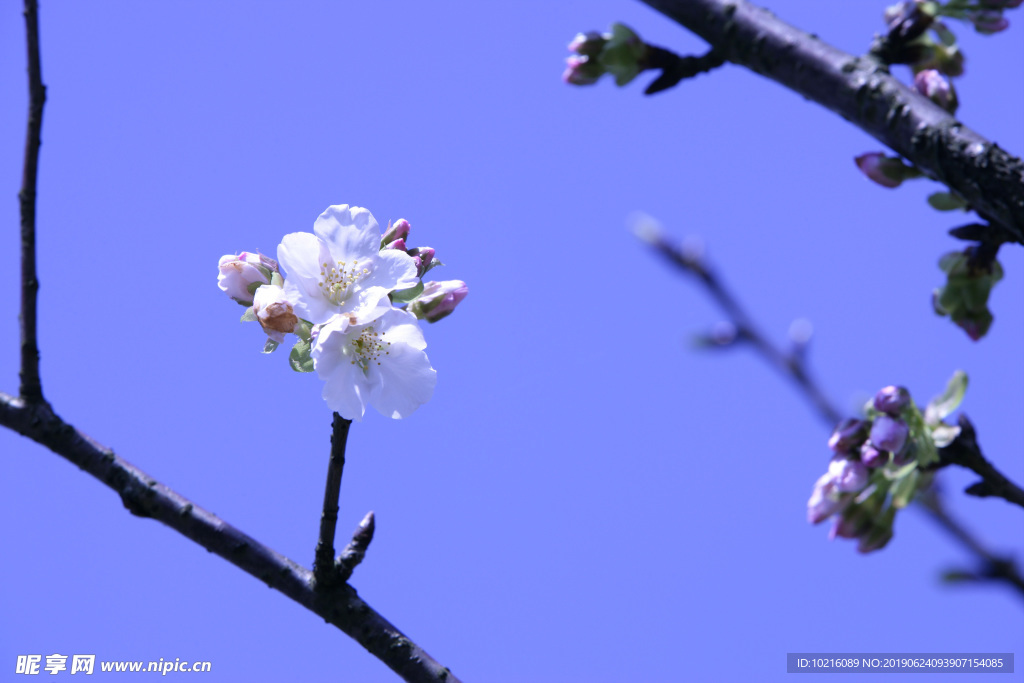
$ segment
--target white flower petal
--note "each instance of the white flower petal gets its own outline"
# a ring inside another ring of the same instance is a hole
[[[378,224],[368,209],[346,205],[335,205],[327,208],[316,220],[314,226],[314,233],[328,243],[331,253],[336,260],[348,261],[365,259],[374,255],[380,250],[381,233]]]
[[[285,236],[278,248],[278,260],[285,274],[284,290],[298,316],[315,324],[325,323],[337,310],[325,296],[320,288],[321,276],[321,264],[330,261],[330,254],[323,242],[311,233],[292,233]]]
[[[396,419],[406,418],[431,398],[437,381],[436,372],[431,366],[425,352],[407,345],[392,343],[387,361],[374,368],[370,372],[380,377],[381,381],[372,385],[370,391],[370,401],[382,415]]]
[[[415,261],[406,253],[398,250],[386,249],[378,253],[371,271],[361,283],[361,287],[379,287],[385,289],[387,293],[393,290],[402,290],[416,285],[419,280]]]
[[[394,418],[406,417],[431,398],[436,382],[436,374],[423,350],[426,344],[414,316],[399,309],[392,308],[370,324],[354,325],[347,314],[338,315],[321,327],[311,353],[317,373],[326,383],[323,395],[329,406],[344,417],[351,419],[361,418],[368,402],[373,404],[382,414]]]
[[[348,420],[360,421],[364,415],[369,393],[366,378],[358,366],[341,362],[326,379],[322,395],[330,409]]]

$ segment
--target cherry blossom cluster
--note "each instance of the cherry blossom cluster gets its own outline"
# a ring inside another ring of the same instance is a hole
[[[440,264],[430,247],[409,248],[405,245],[411,226],[405,219],[389,225],[383,237],[377,222],[367,209],[346,205],[329,206],[315,221],[312,233],[297,232],[286,235],[277,249],[277,260],[252,252],[223,256],[219,263],[218,287],[246,309],[241,321],[257,321],[267,336],[264,353],[273,352],[289,333],[297,337],[289,358],[292,368],[300,372],[315,372],[324,383],[323,396],[329,408],[348,420],[361,420],[369,403],[388,418],[405,418],[432,397],[437,377],[425,352],[426,343],[417,321],[435,322],[449,315],[469,291],[463,281],[423,281],[424,275]]]
[[[959,404],[966,387],[966,374],[957,371],[943,395],[933,400],[922,413],[912,401],[909,392],[903,387],[889,386],[880,390],[865,408],[865,416],[860,419],[849,419],[838,425],[827,443],[833,454],[826,473],[816,481],[807,508],[808,521],[814,525],[832,517],[831,539],[838,537],[858,539],[858,551],[864,553],[883,548],[893,536],[893,524],[897,511],[907,506],[917,492],[930,484],[932,475],[927,467],[938,462],[938,449],[951,443],[959,434],[961,428],[942,422]]]

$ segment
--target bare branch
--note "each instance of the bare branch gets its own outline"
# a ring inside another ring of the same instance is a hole
[[[956,120],[949,113],[893,78],[886,66],[871,58],[850,55],[784,22],[766,10],[742,0],[642,0],[646,4],[672,18],[708,42],[716,53],[771,79],[837,113],[912,162],[917,168],[956,191],[982,216],[1001,227],[1007,241],[1024,243],[1024,163]]]
[[[21,222],[21,281],[20,342],[21,357],[20,380],[20,394],[27,402],[38,403],[44,401],[39,374],[39,352],[37,338],[37,302],[39,285],[36,269],[35,240],[38,163],[43,111],[46,98],[46,89],[42,82],[40,58],[37,1],[25,0],[24,14],[26,23],[28,62],[29,94],[29,109],[23,168],[22,186],[19,195]]]
[[[345,583],[337,583],[324,590],[314,590],[313,573],[249,536],[165,486],[65,422],[45,404],[35,404],[0,392],[0,424],[17,432],[48,448],[90,474],[119,494],[125,507],[133,514],[157,520],[260,580],[331,623],[355,640],[407,681],[427,683],[457,683],[457,678],[360,598],[352,587]]]

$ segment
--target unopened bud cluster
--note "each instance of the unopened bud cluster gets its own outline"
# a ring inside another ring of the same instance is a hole
[[[967,333],[971,339],[977,341],[987,333],[993,321],[993,316],[987,305],[991,289],[1003,276],[1003,269],[993,255],[987,256],[983,247],[969,247],[961,252],[949,252],[940,259],[940,267],[947,276],[947,283],[933,292],[933,305],[937,315],[948,316]]]
[[[857,539],[859,552],[869,552],[884,547],[892,537],[895,512],[909,503],[915,492],[928,481],[919,468],[936,460],[935,443],[922,415],[912,401],[909,393],[904,387],[888,386],[879,391],[868,405],[863,419],[848,419],[836,427],[827,444],[833,453],[826,473],[817,480],[808,503],[808,521],[817,524],[829,518],[834,519],[830,538],[839,537]]]
[[[567,66],[562,79],[567,83],[575,85],[590,85],[596,83],[603,74],[608,73],[614,77],[617,85],[622,86],[628,83],[646,68],[648,47],[631,29],[622,24],[614,23],[610,33],[603,34],[592,32],[578,34],[568,45],[568,49],[573,53],[567,60]]]

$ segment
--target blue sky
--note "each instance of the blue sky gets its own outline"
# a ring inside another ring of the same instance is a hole
[[[937,574],[972,559],[915,509],[900,515],[891,546],[868,557],[805,522],[805,500],[828,461],[825,430],[799,394],[749,351],[694,352],[687,340],[723,318],[703,293],[648,252],[625,228],[630,212],[645,210],[677,236],[701,235],[710,259],[774,341],[784,343],[790,322],[803,316],[815,324],[809,357],[825,391],[846,411],[885,384],[905,384],[922,404],[960,367],[971,377],[965,404],[987,456],[1015,481],[1024,481],[1023,257],[1018,246],[1000,254],[1007,275],[992,295],[996,321],[988,338],[976,344],[930,309],[939,255],[961,247],[945,231],[971,219],[930,211],[923,198],[938,187],[926,180],[888,191],[860,177],[852,157],[882,146],[831,113],[739,67],[727,67],[653,98],[642,96],[646,76],[627,87],[569,88],[559,78],[573,34],[625,21],[650,42],[683,52],[703,52],[701,41],[638,2],[616,1],[553,3],[198,3],[45,3],[41,11],[43,75],[48,88],[39,183],[40,336],[44,393],[64,418],[172,488],[289,557],[312,563],[332,419],[315,376],[292,373],[283,353],[261,356],[262,337],[214,284],[220,255],[250,249],[273,254],[283,234],[304,230],[330,204],[365,205],[381,223],[405,217],[414,226],[410,244],[430,244],[447,265],[436,276],[469,282],[470,293],[454,316],[424,330],[439,382],[433,400],[404,422],[371,415],[351,430],[338,531],[344,538],[369,509],[377,514],[377,537],[351,582],[368,602],[465,681],[782,680],[787,652],[1014,652],[1024,640],[1022,600],[1003,587],[943,587]],[[0,662],[12,667],[17,654],[95,654],[101,660],[208,659],[214,680],[392,681],[395,675],[336,629],[165,527],[127,514],[116,495],[57,456],[12,433],[0,432],[1,511],[9,559],[0,566]],[[0,185],[6,303],[0,305],[0,390],[17,391],[17,202],[27,100],[22,16],[12,5],[0,17]],[[1024,33],[1018,27],[986,39],[957,27],[969,61],[959,88],[961,120],[1013,153],[1024,153]],[[863,52],[881,26],[882,3],[821,4],[786,0],[769,5],[783,18],[850,52]],[[996,551],[1021,553],[1022,512],[1001,501],[965,498],[968,473],[945,472],[951,509]]]

